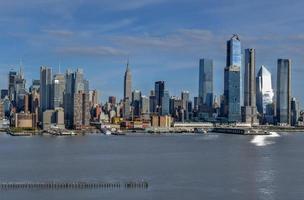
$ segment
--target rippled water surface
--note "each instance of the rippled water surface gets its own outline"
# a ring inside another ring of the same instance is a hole
[[[250,200],[263,199],[267,200],[278,199],[304,199],[304,134],[294,134],[274,133],[269,136],[249,136],[214,134],[183,136],[154,136],[150,135],[116,136],[104,136],[98,135],[70,137],[12,137],[4,134],[0,134],[0,178],[1,182],[48,181],[113,181],[145,180],[149,182],[149,189],[145,190],[141,189],[133,190],[118,189],[108,190],[103,189],[83,190],[16,190],[0,191],[0,199],[42,199],[46,200],[57,199],[82,199],[176,199],[217,199]]]

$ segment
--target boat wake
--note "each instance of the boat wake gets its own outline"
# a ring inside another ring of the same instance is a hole
[[[265,146],[274,144],[275,142],[270,140],[270,138],[280,137],[280,135],[278,133],[274,132],[270,132],[270,134],[268,135],[260,135],[254,136],[252,140],[249,142],[255,145],[256,146]]]

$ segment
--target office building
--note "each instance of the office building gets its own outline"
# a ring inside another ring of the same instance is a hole
[[[154,111],[160,114],[161,113],[162,99],[164,95],[165,87],[165,82],[163,81],[158,81],[156,82],[155,83],[155,88],[154,93],[155,91],[156,111]]]
[[[280,125],[290,125],[291,119],[290,114],[291,116],[291,105],[290,107],[291,99],[291,60],[287,59],[278,59],[277,74],[277,96],[276,105],[277,123]]]
[[[211,108],[212,108],[213,98],[213,60],[209,59],[200,59],[199,68],[199,96],[201,105],[198,106],[201,107],[201,110],[207,110]]]
[[[40,103],[41,115],[45,110],[52,109],[52,73],[51,68],[46,67],[42,66],[41,68],[40,66]]]
[[[63,108],[64,106],[63,102],[64,98],[65,86],[65,76],[62,74],[55,74],[53,78],[53,91],[52,100],[53,98],[52,104],[52,108],[59,108],[59,107]]]
[[[241,98],[240,94],[241,90],[240,85],[241,87],[241,81],[240,71],[242,62],[241,45],[240,39],[237,35],[233,35],[233,36],[227,43],[227,55],[226,66],[224,72],[224,111],[224,116],[228,122],[237,122],[241,121],[241,106],[240,102]]]
[[[170,98],[169,93],[168,91],[164,91],[161,102],[162,103],[161,106],[161,114],[162,116],[167,115],[171,114],[170,113],[170,109],[169,104]]]
[[[132,98],[132,76],[129,65],[129,63],[128,61],[124,77],[124,99],[128,98],[129,100],[130,102]]]
[[[256,78],[255,76],[256,72],[255,67],[256,69],[255,58],[255,49],[245,49],[245,60],[244,87],[244,105],[242,108],[242,121],[246,123],[254,124],[258,124],[257,118],[256,97]]]
[[[138,118],[139,116],[140,118],[141,112],[141,91],[138,90],[134,90],[132,93],[132,104],[133,112],[133,116]]]
[[[296,126],[298,125],[298,121],[300,114],[299,103],[296,98],[293,97],[291,100],[291,126]]]
[[[267,123],[272,123],[274,122],[273,118],[274,114],[274,94],[272,84],[272,76],[270,72],[266,67],[262,65],[257,74],[256,81],[256,100],[257,110],[259,114],[260,118],[260,121],[262,124]]]

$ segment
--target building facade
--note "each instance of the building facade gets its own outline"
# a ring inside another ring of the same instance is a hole
[[[199,89],[200,107],[202,107],[204,110],[204,107],[211,108],[212,108],[213,98],[213,60],[209,59],[202,59],[200,60],[199,69]]]
[[[291,105],[290,107],[291,99],[291,60],[287,59],[278,59],[277,74],[277,96],[276,105],[277,123],[280,125],[290,125],[291,119],[290,114],[291,116]]]
[[[274,107],[274,94],[272,84],[272,76],[270,72],[266,67],[262,65],[257,74],[256,81],[256,100],[257,110],[259,114],[261,123],[273,123]]]
[[[247,123],[256,124],[258,123],[257,118],[256,97],[256,64],[255,53],[255,49],[245,49],[245,60],[244,87],[244,105],[242,108],[242,121]]]
[[[51,68],[46,67],[42,66],[40,69],[40,103],[41,115],[45,110],[52,109],[52,72]]]
[[[129,63],[128,61],[124,77],[124,99],[128,98],[131,102],[132,96],[132,76],[129,65]]]
[[[224,116],[228,122],[236,122],[241,121],[241,78],[240,73],[242,61],[241,46],[240,38],[236,35],[232,35],[234,36],[227,42],[227,53],[226,66],[224,72],[224,111]]]

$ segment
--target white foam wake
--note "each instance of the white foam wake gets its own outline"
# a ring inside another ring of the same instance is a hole
[[[270,134],[268,135],[260,135],[254,136],[252,140],[249,142],[257,146],[265,146],[270,145],[276,143],[273,141],[269,141],[269,138],[280,137],[280,135],[278,133],[274,132],[270,132]]]

